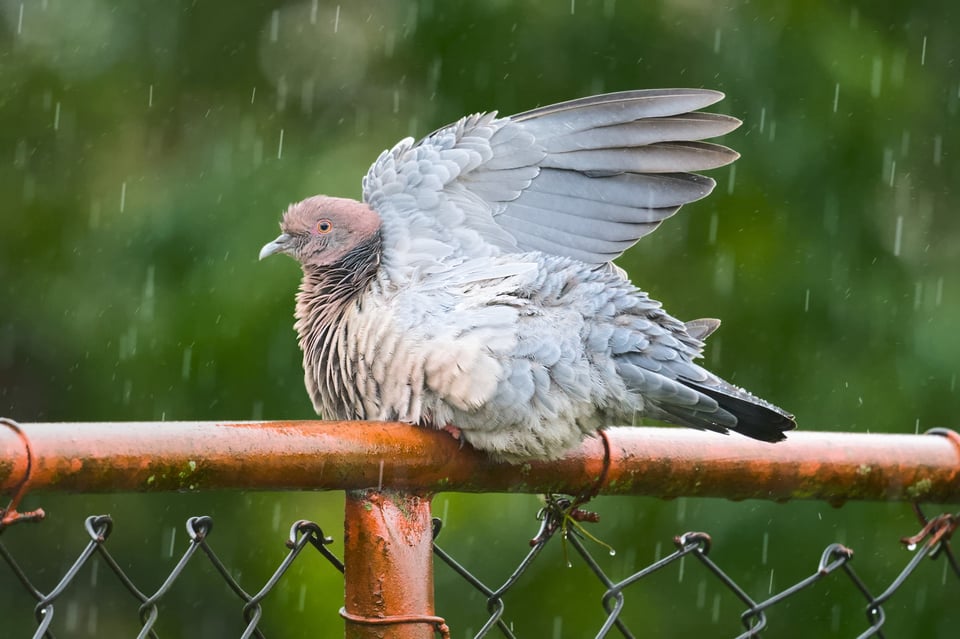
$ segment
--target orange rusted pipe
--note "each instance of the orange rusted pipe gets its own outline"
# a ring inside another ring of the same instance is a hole
[[[346,494],[344,547],[345,607],[340,611],[346,622],[345,639],[434,639],[436,629],[444,628],[443,620],[434,614],[432,539],[430,497],[414,494],[389,491],[353,490]]]
[[[88,492],[238,489],[360,489],[369,487],[420,492],[580,492],[598,482],[601,493],[649,495],[662,497],[705,496],[740,499],[913,500],[935,503],[960,502],[960,440],[958,436],[792,432],[786,442],[767,444],[736,436],[673,428],[612,428],[606,431],[610,447],[609,467],[604,475],[604,447],[601,438],[591,438],[558,462],[535,462],[514,466],[498,463],[441,433],[397,423],[304,421],[298,422],[230,423],[202,422],[20,424],[34,454],[28,489]],[[26,474],[25,442],[11,429],[0,427],[0,491],[12,491]]]

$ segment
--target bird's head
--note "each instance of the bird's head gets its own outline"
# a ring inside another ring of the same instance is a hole
[[[285,213],[280,224],[282,232],[276,239],[263,246],[259,255],[260,260],[277,253],[285,253],[296,259],[305,267],[324,267],[336,264],[344,259],[357,246],[369,245],[380,230],[380,217],[366,204],[355,200],[317,195],[291,205]]]

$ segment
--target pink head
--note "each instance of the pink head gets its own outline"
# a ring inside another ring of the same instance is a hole
[[[358,246],[369,244],[380,230],[380,218],[367,204],[355,200],[317,195],[291,205],[285,213],[281,222],[282,234],[261,249],[259,256],[261,260],[276,253],[286,253],[305,266],[325,267],[336,264]]]

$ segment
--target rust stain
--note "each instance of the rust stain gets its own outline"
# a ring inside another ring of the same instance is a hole
[[[392,639],[433,639],[434,623],[421,620],[434,616],[432,565],[432,533],[429,496],[388,491],[361,490],[348,492],[346,501],[344,548],[346,638],[351,639],[370,639],[374,637],[388,637]]]

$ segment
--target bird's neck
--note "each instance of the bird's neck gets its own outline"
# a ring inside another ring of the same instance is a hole
[[[330,384],[337,384],[333,377],[338,375],[341,367],[337,350],[337,335],[350,309],[360,302],[361,295],[370,285],[380,265],[381,245],[380,233],[376,233],[367,241],[358,245],[334,264],[321,267],[305,265],[303,279],[297,297],[295,327],[298,333],[300,347],[303,352],[309,390],[315,405],[319,408]]]

